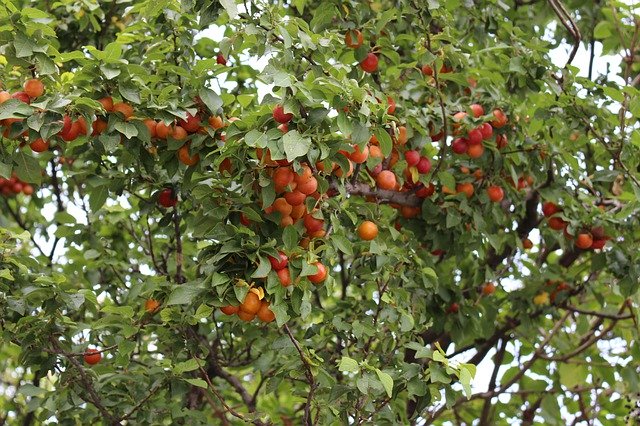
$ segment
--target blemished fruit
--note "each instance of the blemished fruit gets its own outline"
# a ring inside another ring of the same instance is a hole
[[[486,282],[482,288],[482,293],[487,296],[492,294],[495,292],[496,288],[495,284],[494,284],[491,282]]]
[[[576,247],[580,248],[585,250],[591,248],[591,247],[593,243],[593,238],[591,234],[589,233],[580,233],[576,238],[575,243]]]
[[[495,203],[502,201],[504,197],[504,192],[502,188],[498,186],[493,185],[487,188],[487,194],[490,200]]]
[[[239,311],[254,315],[258,312],[261,304],[258,295],[252,292],[248,292],[243,302],[240,306]]]
[[[94,349],[88,349],[84,354],[84,360],[87,364],[94,365],[101,361],[102,355],[98,350]]]
[[[363,222],[359,225],[357,232],[360,238],[364,240],[369,241],[375,239],[378,234],[378,229],[377,225],[373,222],[368,220]]]
[[[237,313],[239,310],[239,306],[235,306],[230,305],[223,307],[222,306],[221,310],[224,314],[228,315],[232,315]]]
[[[362,70],[368,73],[372,73],[376,71],[378,67],[378,62],[379,62],[378,58],[375,54],[370,52],[371,53],[368,53],[364,60],[360,62],[360,66]]]
[[[158,202],[162,207],[169,208],[174,206],[177,204],[178,200],[173,189],[171,188],[164,188],[160,193],[158,197]]]
[[[39,79],[30,79],[25,82],[23,88],[24,92],[31,98],[36,98],[43,95],[44,91],[44,84]]]
[[[288,259],[287,255],[280,251],[279,253],[279,257],[277,258],[270,256],[268,256],[271,265],[274,270],[278,271],[286,267],[288,263]]]
[[[396,177],[394,173],[388,170],[382,170],[376,178],[377,185],[380,189],[391,190],[395,188],[397,182]]]
[[[363,44],[363,34],[358,30],[349,30],[345,35],[345,44],[349,47],[355,49],[359,47]]]
[[[498,149],[502,149],[506,147],[508,144],[508,140],[507,136],[503,134],[500,134],[496,136],[496,144]]]
[[[285,113],[284,111],[284,107],[281,105],[277,105],[273,110],[272,114],[275,121],[279,123],[283,124],[287,123],[293,119],[293,114],[291,113]]]
[[[323,282],[326,278],[327,276],[327,272],[326,268],[323,264],[319,262],[315,262],[313,265],[317,267],[318,270],[315,274],[308,276],[309,281],[310,281],[315,284],[319,284]]]
[[[160,305],[160,301],[153,299],[149,299],[145,301],[145,311],[149,313],[153,313],[157,311]]]
[[[260,308],[257,313],[257,317],[262,321],[266,323],[272,322],[275,318],[275,314],[271,311],[269,302],[265,301],[267,300],[262,300],[262,302]]]

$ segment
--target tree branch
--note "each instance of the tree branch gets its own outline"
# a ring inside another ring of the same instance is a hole
[[[304,411],[303,423],[307,426],[311,426],[312,422],[310,408],[311,410],[311,404],[315,390],[317,386],[312,372],[311,367],[299,344],[291,332],[287,324],[283,324],[283,328],[289,337],[299,354],[302,362],[305,368],[305,375],[310,388],[305,406]]]

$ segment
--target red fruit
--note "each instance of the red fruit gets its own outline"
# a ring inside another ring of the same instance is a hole
[[[587,249],[591,248],[591,247],[593,243],[593,238],[591,234],[589,233],[580,233],[576,238],[575,244],[578,248],[586,250]]]
[[[470,107],[474,117],[477,118],[478,118],[484,115],[484,109],[481,105],[477,104],[472,104]]]
[[[373,53],[368,53],[367,56],[360,64],[361,69],[368,73],[372,73],[376,71],[378,66],[378,57]]]
[[[438,249],[431,251],[431,253],[434,256],[440,256],[444,254],[445,253],[444,251],[440,249]]]
[[[281,269],[276,271],[276,272],[283,287],[288,287],[292,282],[289,269],[288,268],[285,268]]]
[[[316,262],[313,264],[317,267],[318,271],[318,272],[312,275],[308,276],[308,278],[312,283],[317,284],[318,284],[322,282],[326,279],[327,273],[326,267],[321,263],[320,262]]]
[[[492,282],[486,282],[482,288],[482,291],[483,295],[488,296],[494,293],[496,288],[495,284],[491,283]]]
[[[435,190],[435,186],[431,183],[427,186],[424,186],[417,190],[415,195],[421,198],[425,198],[429,197],[434,194]]]
[[[594,238],[594,240],[601,239],[606,239],[606,237],[604,229],[602,226],[596,226],[591,228],[591,233]]]
[[[308,233],[311,233],[319,231],[323,229],[324,224],[324,220],[315,218],[310,214],[306,214],[303,219],[303,223]]]
[[[461,155],[465,154],[468,148],[468,144],[466,139],[462,138],[457,138],[453,140],[452,144],[452,148],[453,152],[459,155]]]
[[[448,307],[447,312],[448,313],[457,313],[459,310],[459,306],[458,304],[454,302]]]
[[[498,149],[501,149],[507,146],[508,144],[508,140],[507,136],[503,134],[500,134],[496,136],[496,142]]]
[[[245,226],[249,226],[251,222],[247,216],[243,213],[241,213],[240,216],[240,223]]]
[[[38,79],[33,79],[27,80],[24,84],[23,88],[25,93],[31,98],[36,98],[40,96],[44,93],[44,84]]]
[[[483,139],[487,140],[491,138],[493,134],[493,127],[488,123],[484,123],[484,124],[480,126],[480,131],[482,135]]]
[[[391,115],[393,115],[396,109],[396,104],[394,100],[389,96],[387,96],[387,100],[388,104],[387,113]]]
[[[33,151],[39,153],[46,151],[49,149],[49,142],[42,139],[43,138],[39,138],[34,141],[30,143],[30,146]]]
[[[431,161],[426,157],[421,157],[416,167],[417,169],[420,174],[424,174],[428,173],[431,169]]]
[[[201,119],[197,116],[193,116],[188,112],[186,120],[180,119],[178,124],[185,130],[189,133],[193,133],[197,132],[201,124]]]
[[[284,107],[281,105],[277,105],[273,110],[273,117],[276,122],[283,124],[287,123],[292,120],[294,114],[290,113],[285,113],[284,111]]]
[[[363,44],[363,34],[358,30],[348,30],[345,36],[345,44],[349,47],[355,49],[359,47]]]
[[[420,155],[418,151],[412,150],[411,150],[404,153],[404,156],[407,163],[409,167],[415,166],[419,163],[420,159]]]
[[[548,220],[549,227],[554,230],[558,231],[563,230],[568,225],[563,219],[553,216],[555,217],[550,217]]]
[[[472,145],[477,145],[482,143],[483,137],[482,133],[479,129],[479,127],[468,132],[468,136],[467,139],[469,144]]]
[[[376,178],[376,183],[379,188],[387,190],[391,190],[395,188],[396,184],[396,178],[395,174],[391,171],[387,170],[383,170]]]
[[[230,305],[223,307],[222,306],[221,310],[224,314],[228,315],[232,315],[237,313],[239,310],[239,306],[235,306]]]
[[[169,188],[164,188],[159,194],[158,199],[158,203],[163,207],[168,208],[172,207],[176,205],[178,200],[173,189]]]
[[[106,112],[113,112],[114,107],[114,103],[112,98],[110,97],[105,97],[98,100],[98,102],[102,105]]]
[[[604,239],[599,239],[595,238],[594,237],[593,242],[590,248],[593,249],[603,249],[606,244],[607,240],[603,238]]]
[[[493,185],[489,187],[488,186],[487,192],[489,199],[493,202],[499,202],[503,200],[504,196],[504,192],[502,188],[498,186]]]
[[[285,268],[288,264],[288,257],[281,251],[279,251],[279,257],[277,258],[270,256],[268,256],[271,265],[274,270],[278,271]]]
[[[368,146],[365,145],[363,149],[361,149],[358,145],[354,145],[354,152],[348,154],[348,158],[352,161],[357,164],[360,164],[365,163],[369,156],[369,150]]]
[[[26,92],[20,91],[21,92],[16,92],[11,95],[11,98],[16,99],[25,103],[29,104],[30,102],[30,98],[28,94]]]
[[[550,217],[557,213],[561,211],[560,209],[555,203],[551,202],[545,202],[542,207],[542,211],[544,216],[546,217]]]
[[[85,352],[84,356],[84,360],[87,364],[94,365],[98,363],[101,360],[102,356],[100,352],[95,349],[89,349]]]
[[[216,60],[217,64],[224,65],[222,66],[226,65],[227,61],[225,57],[220,53],[218,53],[216,57]]]
[[[424,64],[421,68],[423,75],[432,76],[433,74],[433,68],[429,65]]]
[[[490,123],[492,124],[494,128],[499,128],[503,127],[507,124],[508,120],[507,117],[502,110],[496,108],[493,112],[494,120]]]
[[[292,206],[298,206],[303,204],[306,198],[305,194],[298,190],[293,190],[295,191],[284,193],[284,197],[288,204]]]

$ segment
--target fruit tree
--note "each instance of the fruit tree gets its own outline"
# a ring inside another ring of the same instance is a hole
[[[525,0],[213,0],[6,0],[0,3],[0,344],[0,424],[283,424],[287,425],[392,424],[620,424],[634,421],[638,391],[640,250],[640,62],[640,13],[631,1]]]

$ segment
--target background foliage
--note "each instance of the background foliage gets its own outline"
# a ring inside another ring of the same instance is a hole
[[[636,9],[620,1],[426,0],[245,2],[88,0],[10,1],[0,5],[1,87],[13,95],[32,77],[44,82],[45,94],[29,101],[2,99],[0,251],[1,420],[8,423],[161,424],[444,424],[621,424],[629,413],[638,384],[638,330],[640,147],[637,49],[640,26]],[[268,208],[277,196],[273,173],[289,161],[298,173],[309,163],[319,189],[304,201],[305,210],[324,221],[322,232],[309,232],[306,218],[283,228],[281,214]],[[495,129],[477,158],[452,153],[453,135],[496,120],[495,108],[504,111],[509,123]],[[252,287],[271,304],[275,322],[244,322],[217,309],[242,302]],[[169,126],[190,114],[202,120],[194,133],[156,138],[143,121],[150,118]],[[596,41],[604,53],[620,57],[618,78],[592,73]],[[292,285],[287,287],[268,260],[282,250],[288,256]],[[408,169],[404,153],[414,149],[432,162],[429,173]],[[374,177],[381,167],[394,172],[403,191],[382,189]],[[347,177],[352,145],[370,149],[370,157]],[[582,71],[570,64],[579,44],[591,52],[590,68]],[[277,104],[294,115],[285,132],[278,129],[271,113]],[[133,115],[107,111],[99,101],[107,96],[133,107]],[[376,222],[380,234],[371,241],[360,239],[356,229],[363,220]],[[575,239],[589,232],[605,247],[577,249]],[[354,49],[344,44],[348,30],[361,30],[365,44]],[[371,51],[380,59],[376,72],[366,73],[358,65]],[[319,286],[309,281],[319,261],[328,267],[329,275]],[[549,201],[560,207],[553,230],[541,207]],[[223,27],[225,37],[215,40],[197,35],[212,24]],[[65,142],[70,123],[83,123],[89,133]],[[102,361],[92,366],[81,358],[89,347],[102,351]],[[175,208],[157,204],[167,187],[179,197]],[[552,64],[550,51],[566,45],[566,66]],[[502,187],[505,199],[491,203],[487,187]],[[494,371],[476,372],[477,364],[492,358]],[[472,119],[473,103],[484,106],[484,114]],[[144,308],[149,299],[161,302],[158,310]],[[483,376],[487,389],[470,386]],[[49,145],[36,154],[38,137]]]

